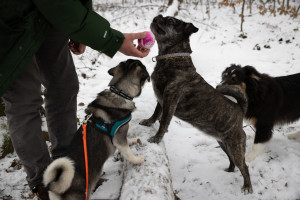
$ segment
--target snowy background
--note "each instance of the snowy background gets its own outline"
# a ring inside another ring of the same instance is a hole
[[[263,154],[248,164],[253,188],[253,194],[245,195],[241,193],[243,179],[238,168],[233,174],[223,171],[229,164],[228,158],[214,139],[174,116],[163,140],[159,145],[147,143],[147,139],[155,134],[159,126],[157,121],[151,128],[138,125],[141,120],[150,117],[154,110],[156,102],[151,83],[147,83],[144,88],[142,94],[139,98],[134,99],[137,109],[134,113],[129,132],[129,137],[139,137],[142,141],[142,145],[135,145],[131,147],[135,154],[144,154],[146,161],[141,165],[136,165],[111,157],[105,164],[102,177],[103,183],[93,194],[92,199],[151,200],[158,200],[179,199],[183,200],[214,199],[228,199],[235,200],[252,199],[293,200],[300,199],[300,140],[289,140],[286,135],[300,130],[300,121],[289,125],[275,126],[273,138],[267,144]],[[275,17],[269,13],[261,16],[254,2],[251,15],[249,15],[249,9],[245,9],[244,34],[248,37],[243,40],[240,36],[240,20],[241,4],[235,5],[235,10],[231,7],[223,7],[219,8],[218,4],[209,3],[209,13],[206,5],[200,1],[185,1],[181,4],[175,0],[172,5],[168,7],[168,2],[156,0],[140,1],[129,0],[125,1],[107,1],[98,0],[93,3],[96,11],[111,22],[112,27],[125,33],[138,32],[148,30],[152,19],[159,14],[166,16],[170,15],[192,23],[200,30],[191,36],[192,58],[197,70],[205,79],[208,83],[215,87],[221,81],[221,72],[232,63],[254,66],[259,72],[275,76],[289,75],[300,72],[300,17],[294,19],[287,15],[279,15]],[[78,118],[82,121],[87,104],[93,100],[99,92],[106,88],[111,78],[106,71],[129,58],[119,53],[112,59],[88,48],[85,54],[78,56],[73,56],[80,81],[80,91],[78,97]],[[25,179],[26,175],[18,161],[16,154],[10,154],[0,160],[0,199],[37,199],[30,192]],[[155,63],[150,60],[159,53],[155,43],[148,57],[141,59],[150,74],[154,70]],[[247,154],[251,149],[255,133],[248,125],[245,129],[247,136]],[[0,120],[0,146],[3,142],[3,135],[7,133],[6,120],[4,116]],[[44,124],[43,130],[48,130]]]

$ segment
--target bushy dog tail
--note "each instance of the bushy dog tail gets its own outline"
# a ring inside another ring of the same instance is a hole
[[[61,158],[57,159],[50,164],[45,171],[43,177],[43,182],[45,186],[45,187],[49,189],[49,191],[60,194],[64,193],[71,185],[75,172],[74,165],[73,161],[71,159],[64,157],[65,158]]]
[[[247,98],[245,94],[238,88],[232,85],[219,85],[221,86],[217,86],[216,90],[226,96],[230,96],[228,97],[231,101],[232,99],[229,97],[233,97],[237,102],[241,108],[244,114],[246,113],[248,105]]]

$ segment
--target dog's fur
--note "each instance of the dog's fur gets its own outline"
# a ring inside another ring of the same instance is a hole
[[[249,119],[256,129],[256,133],[252,150],[248,156],[247,154],[246,161],[250,162],[263,152],[265,143],[271,139],[273,133],[272,130],[275,124],[287,124],[295,121],[300,118],[300,73],[286,76],[274,77],[264,74],[259,73],[254,67],[250,66],[240,67],[242,66],[233,64],[222,72],[222,81],[219,85],[231,85],[237,87],[244,92],[248,99],[248,107],[245,118]],[[299,137],[300,133],[289,136],[291,138]]]
[[[151,77],[154,91],[158,101],[156,108],[152,116],[148,119],[140,122],[141,125],[149,126],[160,118],[160,126],[155,136],[151,137],[148,141],[158,143],[160,142],[167,131],[168,127],[173,115],[191,124],[197,128],[216,138],[221,147],[228,156],[230,163],[227,172],[233,172],[236,165],[240,170],[244,179],[244,184],[242,190],[245,194],[252,191],[251,181],[244,157],[245,151],[245,143],[246,137],[242,125],[244,115],[247,105],[247,100],[243,93],[233,87],[230,89],[222,88],[231,92],[238,99],[238,104],[231,101],[218,92],[203,79],[196,71],[191,59],[187,57],[180,58],[166,59],[158,60]],[[155,17],[151,25],[151,29],[156,38],[159,50],[159,55],[163,55],[182,52],[192,52],[190,47],[189,38],[191,34],[199,31],[193,24],[184,22],[172,17],[163,17],[160,15]]]
[[[49,165],[44,174],[43,180],[44,184],[49,190],[49,195],[51,200],[76,200],[85,198],[85,162],[83,150],[82,135],[79,140],[73,140],[70,146],[71,150],[66,157],[60,158],[55,160]],[[136,156],[132,153],[128,145],[136,143],[139,139],[127,139],[127,134],[129,127],[129,122],[119,128],[115,134],[112,141],[109,136],[99,132],[99,131],[91,121],[87,122],[87,142],[88,164],[88,185],[89,197],[98,180],[104,164],[108,157],[112,155],[115,150],[115,146],[119,150],[126,160],[136,164],[141,164],[144,160],[143,155]],[[146,80],[150,80],[149,75],[144,65],[139,60],[128,60],[109,70],[109,74],[113,76],[112,80],[110,81],[109,86],[114,86],[132,97],[138,97],[141,93],[142,87]],[[101,118],[108,122],[118,121],[129,115],[135,108],[134,102],[126,99],[107,89],[98,94],[95,100],[88,105],[88,112],[93,114],[94,117]],[[76,133],[80,135],[81,133]]]

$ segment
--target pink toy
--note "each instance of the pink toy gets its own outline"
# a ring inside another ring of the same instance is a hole
[[[147,31],[144,32],[147,33],[147,37],[146,37],[142,39],[138,39],[138,42],[139,46],[145,49],[149,49],[153,46],[155,42],[155,38],[153,34],[151,32]]]

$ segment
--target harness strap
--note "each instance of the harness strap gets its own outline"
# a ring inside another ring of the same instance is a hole
[[[126,117],[126,118],[119,121],[113,122],[112,123],[106,122],[103,119],[99,118],[95,119],[93,116],[92,121],[96,122],[95,123],[95,126],[107,134],[111,139],[112,140],[115,134],[119,128],[130,121],[132,117],[131,114]]]

